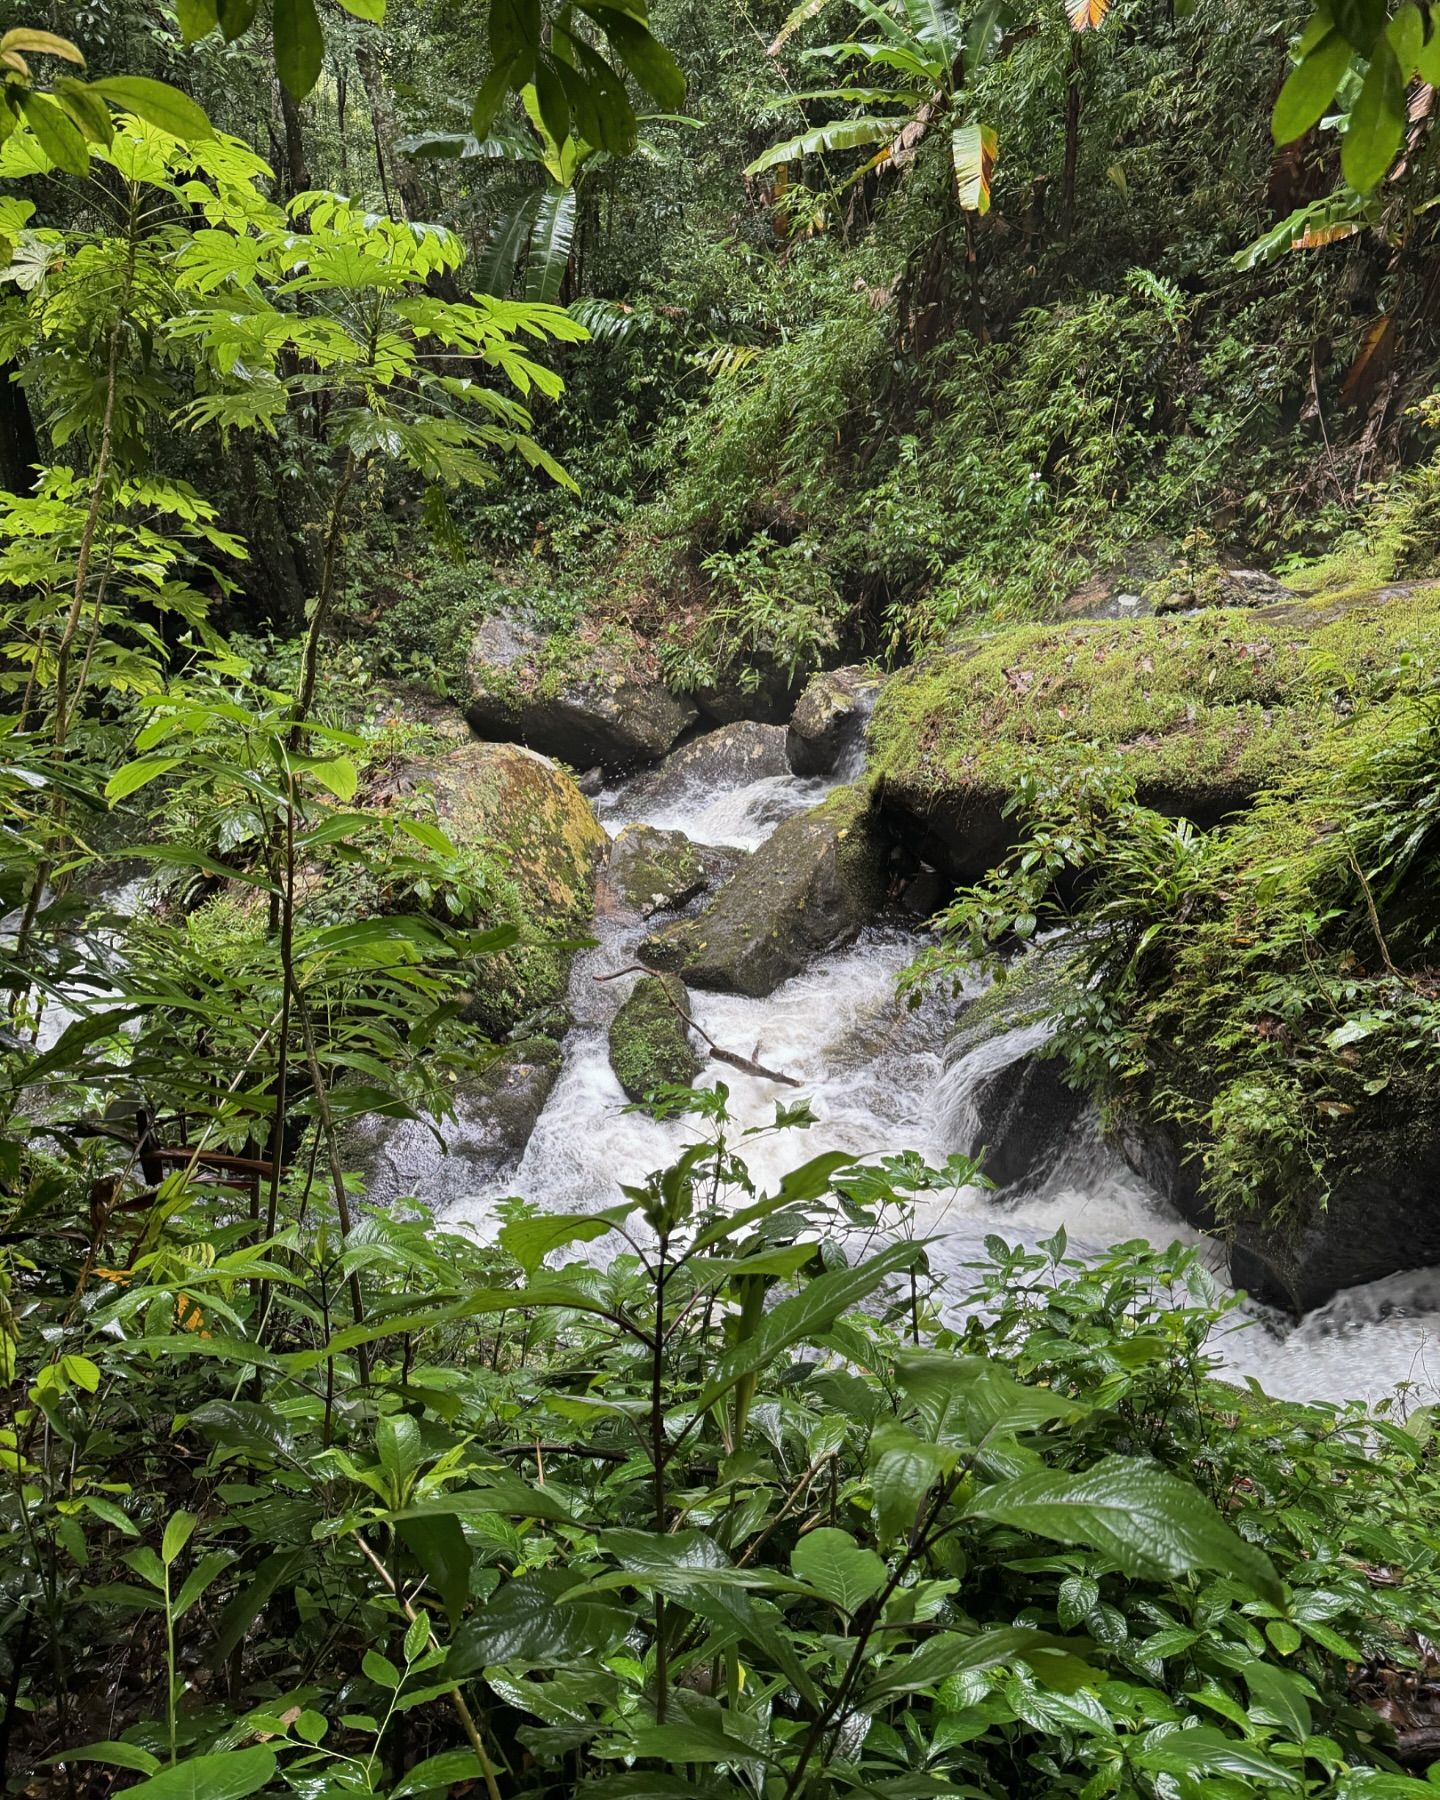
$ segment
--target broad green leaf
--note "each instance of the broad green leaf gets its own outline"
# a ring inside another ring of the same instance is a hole
[[[992,175],[998,146],[996,132],[989,125],[974,123],[957,126],[952,133],[952,158],[958,198],[962,209],[982,216],[989,211],[991,200]]]
[[[453,1626],[458,1622],[468,1598],[472,1552],[455,1512],[438,1512],[430,1516],[397,1519],[396,1529],[432,1584]]]
[[[746,175],[757,174],[776,166],[812,155],[819,155],[893,141],[906,124],[905,117],[895,116],[843,120],[813,129],[773,147],[754,160],[745,170]]]
[[[600,26],[618,57],[642,89],[667,111],[676,111],[683,105],[686,95],[686,79],[674,55],[653,36],[641,18],[621,6],[592,4],[587,0],[580,0],[580,9]]]
[[[324,40],[314,0],[273,0],[273,27],[276,68],[282,82],[295,99],[302,99],[310,93],[319,77],[323,60]]]
[[[411,1796],[432,1793],[447,1793],[458,1784],[469,1783],[471,1791],[477,1792],[486,1772],[472,1748],[445,1751],[425,1759],[409,1770],[399,1784],[390,1793],[389,1800],[407,1800]]]
[[[1049,1469],[981,1490],[969,1504],[969,1513],[1064,1543],[1086,1545],[1104,1552],[1129,1574],[1151,1578],[1204,1569],[1229,1575],[1275,1604],[1283,1601],[1282,1585],[1266,1553],[1242,1540],[1194,1486],[1142,1459],[1113,1456],[1080,1473]]]
[[[1294,1790],[1301,1785],[1295,1771],[1277,1762],[1242,1741],[1230,1738],[1215,1727],[1201,1727],[1175,1732],[1133,1753],[1136,1764],[1150,1772],[1183,1776],[1201,1774],[1232,1775],[1263,1784],[1260,1791]]]
[[[1341,169],[1348,184],[1362,194],[1369,191],[1384,177],[1402,146],[1405,124],[1405,93],[1398,63],[1388,41],[1382,38],[1376,42],[1361,92],[1351,112],[1341,149]]]
[[[1016,1434],[1042,1429],[1046,1424],[1075,1420],[1087,1412],[1087,1406],[1044,1388],[1021,1384],[1005,1367],[986,1358],[924,1351],[902,1354],[896,1361],[897,1381],[914,1410],[916,1429],[935,1441],[974,1447],[994,1431]]]
[[[553,304],[559,298],[574,240],[577,215],[577,196],[573,187],[560,191],[548,191],[541,196],[529,236],[525,281],[525,298],[530,303]]]
[[[800,1538],[791,1554],[791,1571],[850,1616],[885,1586],[888,1575],[884,1561],[875,1551],[859,1546],[849,1534],[839,1529],[824,1527],[812,1531]]]
[[[51,32],[22,26],[9,29],[0,38],[0,53],[9,52],[52,55],[83,67],[84,57],[74,43]]]
[[[1314,126],[1327,110],[1352,57],[1352,47],[1340,32],[1332,30],[1292,70],[1276,100],[1272,115],[1272,133],[1277,144],[1286,144],[1302,136]]]
[[[826,1330],[843,1313],[860,1304],[891,1275],[912,1264],[923,1251],[920,1242],[900,1242],[853,1268],[834,1271],[807,1284],[799,1293],[783,1301],[768,1312],[751,1336],[726,1354],[696,1404],[699,1411],[707,1410],[747,1375],[767,1366],[792,1345]]]
[[[1416,72],[1425,40],[1425,24],[1418,7],[1407,0],[1389,20],[1387,35],[1398,64],[1402,80],[1407,81]]]
[[[113,803],[128,796],[158,777],[181,765],[184,759],[178,756],[144,757],[124,765],[113,774],[105,784],[104,792],[106,799]]]
[[[123,75],[106,77],[89,83],[91,92],[98,93],[116,107],[132,113],[183,142],[190,143],[214,137],[214,130],[202,108],[193,99],[168,83],[148,77]]]
[[[533,1276],[541,1267],[549,1254],[572,1243],[587,1242],[604,1236],[626,1217],[633,1208],[624,1206],[596,1214],[546,1214],[511,1221],[501,1228],[497,1238],[501,1248],[519,1264],[528,1276]]]
[[[198,41],[217,27],[219,21],[215,0],[177,0],[176,10],[184,44],[188,46]]]
[[[397,1496],[402,1495],[423,1460],[423,1450],[419,1425],[413,1417],[404,1413],[383,1414],[376,1423],[376,1442],[378,1458]]]
[[[207,1553],[195,1566],[186,1578],[174,1602],[173,1613],[177,1620],[183,1617],[203,1596],[218,1576],[234,1562],[234,1555],[231,1551],[218,1550]]]
[[[67,1750],[45,1760],[50,1763],[94,1762],[151,1775],[162,1767],[159,1759],[138,1745],[114,1740],[103,1740]]]
[[[876,1520],[881,1538],[888,1541],[908,1537],[916,1525],[920,1510],[936,1479],[954,1465],[954,1455],[920,1439],[905,1427],[891,1424],[879,1428],[872,1437],[870,1481],[874,1496]]]
[[[950,1632],[931,1638],[883,1668],[867,1689],[866,1702],[878,1702],[899,1694],[935,1687],[957,1674],[979,1672],[1013,1662],[1024,1662],[1043,1680],[1047,1663],[1075,1664],[1075,1652],[1094,1649],[1088,1641],[1065,1639],[1020,1627],[1007,1627],[971,1635]]]
[[[358,773],[355,763],[347,756],[313,761],[306,766],[306,773],[345,804],[352,799],[358,786]]]
[[[165,1525],[162,1540],[161,1559],[167,1567],[173,1564],[183,1552],[198,1522],[197,1515],[181,1510],[172,1515]]]
[[[21,90],[19,98],[24,117],[41,149],[54,165],[67,173],[83,176],[89,168],[89,151],[84,137],[69,117],[53,99],[39,92]]]
[[[194,1757],[171,1768],[166,1768],[126,1791],[137,1800],[241,1800],[265,1787],[276,1774],[275,1753],[267,1746],[259,1746]]]
[[[355,17],[370,23],[382,24],[385,17],[387,0],[337,0],[343,10]]]
[[[447,1679],[459,1679],[489,1665],[502,1664],[513,1669],[587,1666],[592,1660],[612,1653],[624,1639],[632,1624],[629,1614],[591,1601],[564,1602],[564,1594],[575,1582],[566,1572],[556,1570],[527,1574],[503,1583],[480,1610],[462,1623],[453,1639],[446,1667]]]
[[[1312,1732],[1312,1717],[1307,1695],[1308,1683],[1295,1673],[1258,1660],[1248,1665],[1241,1671],[1250,1697],[1250,1716],[1258,1722],[1276,1726],[1295,1743],[1302,1745]]]

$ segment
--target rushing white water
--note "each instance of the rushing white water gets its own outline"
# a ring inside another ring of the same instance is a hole
[[[768,1182],[821,1147],[874,1156],[911,1148],[935,1162],[974,1143],[976,1084],[1044,1043],[1048,1027],[1034,1021],[997,1031],[961,1053],[948,1048],[957,1013],[969,999],[930,998],[913,1010],[896,997],[895,980],[917,949],[912,933],[875,927],[761,999],[693,992],[696,1021],[720,1044],[796,1078],[819,1121],[809,1131],[756,1138],[747,1156],[757,1181]],[[690,1134],[684,1122],[661,1123],[628,1108],[606,1057],[606,1030],[631,981],[594,979],[633,963],[643,927],[632,921],[601,920],[601,941],[576,961],[569,997],[575,1018],[561,1073],[519,1163],[500,1170],[491,1157],[471,1195],[456,1200],[458,1170],[451,1169],[425,1197],[445,1195],[448,1221],[489,1230],[497,1197],[518,1193],[547,1208],[591,1210],[674,1156]],[[1415,1383],[1415,1399],[1440,1398],[1440,1272],[1427,1270],[1347,1291],[1297,1324],[1246,1303],[1216,1348],[1234,1377],[1253,1377],[1278,1398],[1380,1400],[1401,1383]],[[1102,1140],[1093,1119],[1083,1113],[1072,1125],[1043,1182],[1016,1198],[968,1186],[921,1206],[915,1229],[937,1237],[930,1262],[962,1291],[965,1266],[982,1260],[987,1235],[1032,1245],[1064,1224],[1073,1254],[1132,1239],[1196,1244],[1217,1270],[1224,1258],[1170,1211]],[[784,818],[823,799],[827,784],[773,775],[737,786],[656,781],[610,789],[599,801],[599,814],[613,834],[634,819],[684,831],[697,841],[754,847]],[[727,1082],[732,1115],[742,1126],[765,1124],[792,1091],[711,1063],[703,1080]]]

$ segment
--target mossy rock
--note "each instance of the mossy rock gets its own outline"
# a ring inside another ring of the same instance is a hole
[[[515,739],[584,771],[595,765],[618,772],[663,755],[699,716],[694,703],[671,692],[659,678],[653,656],[639,640],[615,627],[608,635],[554,634],[547,637],[521,621],[499,617],[486,620],[474,636],[466,664],[466,715],[472,728],[485,739]]]
[[[529,941],[483,962],[465,1016],[491,1035],[501,1035],[519,1020],[563,997],[574,952],[563,945],[586,931],[593,915],[595,873],[609,840],[574,781],[554,763],[521,745],[468,742],[411,770],[405,810],[430,810],[459,850],[476,853],[479,892],[473,924],[518,924]]]
[[[639,954],[648,965],[681,974],[694,986],[763,997],[815,958],[852,940],[884,901],[886,846],[869,794],[859,787],[840,790],[819,807],[786,820],[737,872],[700,916],[665,927],[642,943]]]
[[[797,703],[788,728],[786,746],[789,767],[799,776],[824,776],[833,773],[845,759],[863,751],[864,734],[879,691],[880,679],[859,665],[823,672],[813,677]]]
[[[706,861],[699,850],[683,832],[637,823],[622,828],[611,848],[606,881],[616,904],[647,918],[658,911],[677,910],[701,893],[711,881]]]
[[[703,1065],[693,1046],[682,1014],[688,1015],[688,999],[684,984],[673,974],[642,975],[611,1022],[608,1041],[611,1066],[629,1100],[640,1101],[663,1085],[691,1085]]]
[[[1066,756],[1118,763],[1133,779],[1141,802],[1208,827],[1241,807],[1296,766],[1350,706],[1355,693],[1382,694],[1399,659],[1407,652],[1440,652],[1440,587],[1397,594],[1376,591],[1246,609],[1225,608],[1185,616],[1021,627],[952,644],[888,679],[870,726],[872,765],[880,805],[905,824],[955,880],[979,880],[1005,851],[1016,829],[1006,809],[1026,776],[1053,774]]]
[[[505,1044],[478,1074],[460,1083],[455,1098],[484,1121],[486,1146],[499,1145],[517,1154],[523,1151],[559,1075],[564,1053],[559,1042],[546,1036],[530,1036]]]

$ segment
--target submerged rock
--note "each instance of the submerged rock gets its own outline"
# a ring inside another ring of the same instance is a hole
[[[982,1171],[999,1190],[1035,1188],[1056,1168],[1086,1107],[1085,1098],[1066,1084],[1064,1060],[1049,1051],[1052,1032],[1048,1023],[1013,1028],[983,1042],[953,1066],[950,1078],[961,1090],[946,1127],[949,1146],[966,1155],[979,1158]]]
[[[674,974],[653,974],[640,977],[610,1024],[608,1043],[611,1066],[627,1097],[638,1102],[661,1086],[692,1084],[703,1063],[693,1047],[683,1015],[688,1014],[688,999],[684,984]]]
[[[491,1063],[457,1087],[456,1100],[460,1123],[450,1140],[452,1152],[475,1154],[480,1150],[504,1149],[516,1155],[522,1153],[559,1075],[563,1055],[560,1043],[548,1036],[533,1036],[503,1045]]]
[[[664,927],[641,945],[640,956],[650,966],[680,973],[696,987],[763,997],[817,956],[851,941],[878,910],[884,898],[886,845],[867,791],[843,789],[817,808],[786,820],[736,873],[699,917]]]
[[[880,679],[859,665],[820,673],[811,679],[795,708],[787,731],[786,748],[790,769],[800,776],[824,776],[834,773],[845,758],[862,751],[865,731],[880,688]]]
[[[647,918],[657,911],[678,910],[710,885],[711,876],[705,857],[684,833],[639,823],[623,827],[611,849],[606,879],[612,898],[623,908]]]
[[[465,711],[471,727],[484,738],[515,739],[584,771],[597,764],[608,770],[622,770],[663,755],[699,716],[693,701],[676,696],[658,677],[651,658],[638,640],[588,641],[548,638],[522,621],[501,616],[484,620],[472,641],[466,666],[468,695]]]

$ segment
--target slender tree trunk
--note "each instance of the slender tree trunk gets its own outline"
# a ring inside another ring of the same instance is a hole
[[[400,218],[410,219],[422,218],[426,209],[424,192],[413,167],[396,147],[400,133],[392,98],[385,82],[383,70],[371,47],[357,43],[355,54],[369,109],[382,190],[387,210],[395,217],[398,204]]]
[[[310,190],[312,183],[305,143],[303,123],[299,105],[283,84],[277,82],[285,140],[285,183],[287,200]]]
[[[39,446],[26,391],[16,378],[19,366],[16,362],[0,363],[0,484],[16,495],[26,495],[32,492],[35,484],[35,466],[40,460]]]

